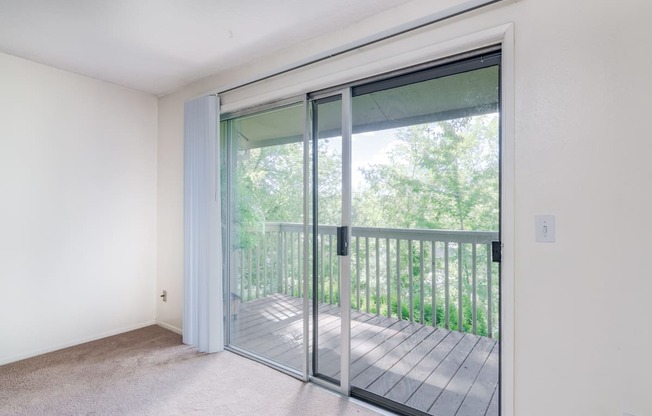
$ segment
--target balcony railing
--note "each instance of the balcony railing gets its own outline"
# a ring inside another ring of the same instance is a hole
[[[349,251],[352,259],[351,282],[351,309],[466,332],[494,338],[498,338],[498,301],[499,291],[498,266],[491,261],[491,242],[498,239],[498,232],[353,227]],[[232,253],[232,291],[245,302],[278,293],[299,297],[303,296],[303,224],[283,223],[266,223],[264,232],[248,233],[241,246]],[[319,226],[316,254],[311,243],[308,257],[310,276],[314,267],[312,262],[317,261],[317,287],[310,286],[310,291],[317,290],[317,298],[322,303],[339,305],[339,264],[336,254],[336,226]]]

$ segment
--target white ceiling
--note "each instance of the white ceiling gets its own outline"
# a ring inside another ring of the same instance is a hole
[[[411,0],[113,0],[0,0],[0,52],[6,53],[80,74],[158,95],[170,92],[193,81],[302,42],[351,25],[365,18]]]

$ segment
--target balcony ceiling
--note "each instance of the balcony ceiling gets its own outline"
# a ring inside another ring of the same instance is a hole
[[[490,113],[497,111],[499,95],[498,87],[499,77],[497,66],[491,67],[434,79],[427,81],[357,96],[353,100],[353,134],[402,127],[412,125]],[[303,140],[305,126],[303,120],[303,105],[294,105],[237,119],[233,127],[240,140],[240,147],[246,149],[298,142]],[[335,100],[319,107],[319,137],[324,138],[341,136],[341,103]]]
[[[345,28],[367,17],[411,1],[407,0],[331,0],[327,1],[287,0],[266,1],[260,0],[45,0],[0,0],[0,52],[6,53],[90,77],[158,95],[162,95],[203,77],[225,70],[331,32]]]

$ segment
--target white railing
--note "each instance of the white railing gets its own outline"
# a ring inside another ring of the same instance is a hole
[[[499,238],[496,232],[353,227],[349,251],[352,257],[351,286],[351,306],[354,310],[397,318],[498,338],[498,299],[499,293],[498,266],[491,261],[491,242]],[[261,298],[273,293],[302,297],[303,225],[290,223],[266,223],[264,232],[248,234],[249,247],[240,248],[233,253],[235,279],[232,283],[232,292],[239,295],[243,302]],[[336,226],[319,226],[316,257],[311,240],[309,257],[311,274],[314,266],[313,261],[317,260],[317,298],[320,303],[339,304],[339,264],[336,254]]]

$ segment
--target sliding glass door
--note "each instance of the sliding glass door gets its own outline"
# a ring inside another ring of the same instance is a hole
[[[316,95],[313,101],[313,134],[314,216],[318,225],[313,230],[313,320],[314,324],[313,375],[335,383],[343,391],[404,413],[450,415],[498,413],[499,301],[499,270],[491,255],[492,242],[499,240],[499,107],[499,53],[490,54],[354,86],[326,98]],[[340,298],[331,303],[331,281],[337,282]],[[339,259],[332,263],[333,250]]]
[[[224,223],[225,247],[228,269],[224,272],[228,280],[228,345],[237,350],[274,363],[293,371],[302,371],[303,345],[303,269],[304,248],[303,241],[303,185],[304,157],[303,153],[304,107],[302,102],[282,107],[229,119],[222,123],[222,136],[224,153],[222,177],[228,182],[224,212],[229,212]]]
[[[493,51],[435,66],[428,66],[309,95],[297,103],[227,118],[222,127],[228,213],[224,226],[228,263],[224,272],[228,279],[228,347],[300,376],[306,376],[343,393],[368,400],[404,414],[463,415],[498,415],[499,392],[500,270],[492,255],[492,245],[500,239],[500,53]]]
[[[378,81],[353,88],[352,176],[351,308],[363,323],[356,325],[351,334],[351,386],[353,394],[385,404],[403,413],[415,411],[436,415],[481,415],[497,413],[498,385],[498,268],[491,258],[491,243],[499,238],[499,54],[490,54],[481,57]],[[370,316],[376,317],[373,325],[368,325]]]

